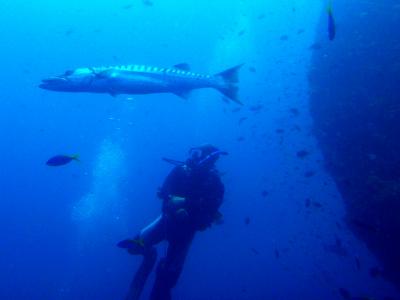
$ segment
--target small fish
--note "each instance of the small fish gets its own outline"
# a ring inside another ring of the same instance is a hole
[[[348,252],[346,248],[344,247],[340,238],[336,238],[335,243],[335,244],[330,245],[326,245],[324,246],[325,250],[332,253],[342,257],[346,257],[348,254]]]
[[[287,36],[289,35],[282,35],[280,38],[281,41],[287,41],[289,37]]]
[[[251,220],[250,221],[250,217],[247,217],[244,219],[245,225],[249,225]]]
[[[132,4],[128,4],[121,7],[126,10],[133,8],[132,7],[134,6]]]
[[[79,155],[58,155],[49,159],[46,163],[46,165],[51,166],[60,166],[65,165],[69,163],[74,160],[77,161],[79,161]]]
[[[379,231],[379,229],[373,225],[356,219],[352,219],[354,220],[351,220],[351,223],[360,230],[365,231],[363,232],[375,233]]]
[[[142,0],[142,3],[146,6],[153,6],[154,5],[153,1],[149,0]]]
[[[328,36],[330,41],[334,40],[334,39],[336,35],[336,26],[335,21],[333,16],[332,5],[333,4],[329,3],[327,11],[328,13]]]
[[[274,250],[275,256],[278,260],[280,256],[280,255],[279,251],[276,249]]]
[[[267,16],[263,13],[262,13],[258,15],[257,19],[260,20],[265,18]]]
[[[248,68],[249,71],[253,73],[256,73],[256,68],[251,66],[251,67]]]
[[[315,174],[315,172],[310,170],[311,171],[308,171],[304,173],[304,177],[309,178],[314,176]]]
[[[253,248],[251,248],[251,250],[255,255],[259,255],[260,253],[257,249]]]
[[[270,194],[269,193],[267,190],[263,190],[261,193],[261,196],[265,198],[266,197]]]
[[[355,259],[356,267],[358,271],[361,270],[361,264],[360,260],[356,255]]]
[[[300,126],[295,124],[292,128],[292,131],[295,131],[300,132],[301,131],[301,127]]]
[[[248,117],[243,117],[239,119],[238,124],[241,125],[244,121],[248,119]]]
[[[310,154],[307,150],[301,150],[296,153],[297,157],[302,159],[306,157]]]
[[[289,111],[293,116],[298,116],[299,114],[299,110],[296,108],[290,108]]]
[[[343,288],[339,288],[339,293],[342,297],[343,299],[347,300],[351,300],[352,298],[350,293],[347,289]]]
[[[284,129],[281,129],[279,128],[274,131],[278,134],[283,134],[285,132]]]
[[[312,205],[317,208],[322,208],[322,204],[316,201],[314,201],[313,200]]]
[[[69,29],[65,32],[65,36],[69,36],[74,33],[74,30],[73,29]]]
[[[255,113],[260,112],[263,108],[264,106],[260,104],[256,104],[258,105],[253,105],[249,107],[249,110]]]
[[[237,138],[238,143],[239,142],[243,142],[245,139],[245,137],[241,136]]]
[[[310,207],[311,203],[310,197],[309,199],[308,197],[305,201],[305,205],[306,207]]]
[[[380,268],[378,267],[372,267],[369,269],[369,273],[372,278],[376,278],[380,276],[382,273]]]
[[[231,113],[232,112],[235,113],[240,111],[241,109],[241,107],[236,108],[232,109]]]

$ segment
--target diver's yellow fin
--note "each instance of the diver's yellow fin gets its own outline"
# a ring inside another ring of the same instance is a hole
[[[144,240],[140,238],[136,239],[133,239],[132,242],[142,247],[144,247]]]
[[[80,154],[73,154],[75,155],[71,155],[70,158],[73,160],[80,162],[79,155]]]

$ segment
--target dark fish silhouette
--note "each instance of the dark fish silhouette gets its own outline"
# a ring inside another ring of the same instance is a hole
[[[374,233],[376,233],[380,230],[378,228],[371,224],[367,223],[364,222],[356,219],[352,219],[351,222],[351,224],[358,228],[357,229],[361,230],[365,232]]]
[[[244,121],[248,119],[248,117],[243,117],[239,119],[238,124],[241,125]]]
[[[328,6],[328,34],[329,40],[333,41],[336,35],[336,26],[335,21],[333,15],[332,9],[332,5],[330,3]]]
[[[249,107],[249,110],[255,113],[260,112],[263,108],[264,106],[260,104],[256,104],[258,105],[253,105]]]
[[[315,172],[310,170],[311,171],[307,171],[304,173],[304,177],[309,178],[314,176],[315,174]]]
[[[79,161],[79,156],[77,155],[58,155],[49,159],[46,163],[46,165],[51,166],[60,166],[65,165],[69,163],[74,160],[77,161]]]
[[[313,200],[312,205],[317,208],[322,208],[322,204],[316,201],[314,201]]]
[[[343,299],[347,300],[351,300],[352,298],[350,293],[347,289],[343,288],[339,288],[339,293],[342,297]]]
[[[236,108],[232,109],[232,112],[235,113],[240,111],[241,109],[241,107]]]
[[[251,250],[255,255],[259,255],[260,253],[257,249],[253,248],[251,248]]]
[[[287,36],[289,35],[282,35],[280,38],[281,41],[287,41],[289,37]]]
[[[340,238],[336,238],[335,243],[331,245],[325,245],[324,248],[327,251],[342,257],[344,257],[348,255],[348,252],[346,248],[344,247]]]
[[[306,150],[301,150],[296,153],[297,157],[302,159],[309,155],[309,152]]]
[[[360,270],[361,268],[361,263],[359,258],[357,257],[355,257],[355,261],[357,270]]]
[[[289,111],[293,116],[298,116],[300,112],[299,111],[297,108],[290,108]]]
[[[148,6],[153,6],[154,5],[153,1],[149,0],[144,0],[142,1],[143,5]]]
[[[265,18],[267,16],[263,13],[262,13],[258,15],[257,19],[259,19],[260,20]]]
[[[378,267],[372,267],[369,269],[369,273],[372,278],[376,278],[380,276],[382,273],[380,268]]]

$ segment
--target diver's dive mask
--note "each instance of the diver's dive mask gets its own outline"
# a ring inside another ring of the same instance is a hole
[[[203,145],[205,146],[194,147],[189,150],[189,157],[185,162],[167,158],[162,158],[163,160],[176,166],[181,166],[186,165],[191,168],[196,169],[196,168],[201,169],[205,169],[213,167],[215,163],[221,155],[228,155],[228,152],[219,150],[219,149],[211,145]]]
[[[228,155],[228,152],[219,150],[219,149],[211,145],[207,145],[203,146],[192,148],[189,150],[190,157],[187,162],[188,166],[194,168],[203,167],[207,168],[208,167],[212,167],[221,155]]]

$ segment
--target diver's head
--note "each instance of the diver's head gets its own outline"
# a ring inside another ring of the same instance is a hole
[[[80,69],[70,70],[66,71],[65,73],[61,75],[48,78],[42,80],[42,82],[38,87],[49,90],[58,91],[73,92],[77,92],[86,91],[91,84],[95,75],[93,71],[89,68],[78,68]]]
[[[206,144],[201,146],[192,148],[190,149],[189,154],[190,156],[186,162],[187,166],[193,170],[206,171],[212,169],[215,165],[216,162],[221,155],[227,155],[228,153],[224,151],[219,150],[218,148],[210,144]]]

